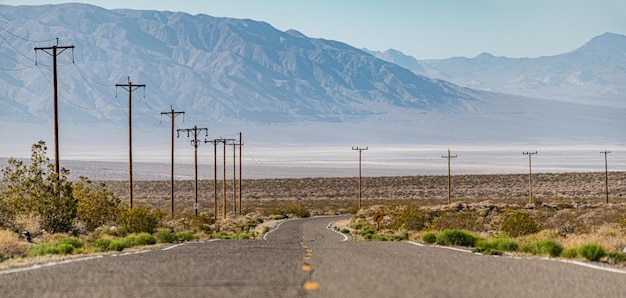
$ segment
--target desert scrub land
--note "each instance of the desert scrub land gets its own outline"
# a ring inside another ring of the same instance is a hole
[[[533,202],[528,202],[527,175],[470,175],[453,177],[452,204],[447,204],[447,176],[365,177],[362,184],[363,209],[356,210],[356,178],[263,179],[242,181],[242,210],[235,211],[232,181],[227,181],[225,206],[222,189],[218,188],[218,214],[213,213],[213,181],[199,181],[199,214],[194,213],[193,181],[176,181],[175,215],[169,214],[170,206],[169,181],[135,181],[133,208],[127,204],[127,181],[94,182],[83,176],[74,182],[68,179],[71,170],[63,168],[57,173],[47,156],[45,142],[33,144],[30,162],[9,159],[8,166],[3,169],[0,195],[0,266],[15,266],[51,256],[73,256],[91,253],[107,253],[164,243],[201,240],[211,238],[252,239],[266,232],[279,220],[292,217],[305,217],[323,214],[355,214],[349,224],[336,226],[340,231],[361,240],[415,240],[433,244],[470,246],[478,252],[490,254],[517,253],[558,256],[621,264],[626,260],[623,250],[626,245],[626,172],[610,172],[610,204],[605,202],[603,173],[537,174],[533,176]],[[373,221],[375,215],[381,222]]]

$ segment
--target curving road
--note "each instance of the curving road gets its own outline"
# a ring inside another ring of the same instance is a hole
[[[346,217],[320,217],[285,221],[275,230],[265,235],[264,240],[237,241],[221,240],[174,245],[161,249],[124,254],[93,257],[9,271],[0,271],[0,297],[624,297],[626,293],[626,274],[595,269],[573,264],[537,259],[520,259],[485,256],[445,248],[416,245],[408,242],[358,242],[344,241],[345,237],[327,228],[329,223]]]

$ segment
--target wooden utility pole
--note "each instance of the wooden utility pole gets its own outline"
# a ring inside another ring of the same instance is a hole
[[[128,77],[128,84],[116,84],[116,88],[120,87],[124,89],[128,92],[128,130],[129,152],[129,207],[132,208],[133,206],[133,179],[132,164],[133,166],[132,157],[132,94],[136,89],[141,88],[145,88],[145,84],[134,84],[130,81],[130,77]]]
[[[357,206],[360,211],[361,208],[361,165],[362,155],[362,151],[368,150],[368,147],[363,148],[361,147],[352,147],[352,150],[355,150],[359,152],[359,163],[358,182],[358,191],[357,202]]]
[[[214,164],[213,162],[214,168],[213,190],[214,192],[214,220],[217,220],[217,190],[217,145],[220,141],[219,139],[216,139],[212,140],[205,140],[205,143],[212,143],[214,146]]]
[[[611,153],[611,151],[606,150],[602,152],[599,153],[604,154],[605,162],[605,182],[606,198],[606,202],[608,205],[609,201],[609,196],[608,177],[608,164],[607,155]]]
[[[176,112],[171,105],[171,112],[161,112],[161,115],[165,115],[169,116],[172,120],[171,127],[171,179],[170,183],[171,207],[171,219],[174,219],[174,137],[175,121],[175,117],[179,115],[184,115],[185,112]]]
[[[451,158],[456,158],[457,156],[458,155],[451,156],[451,153],[449,148],[447,156],[442,156],[442,158],[447,158],[448,164],[448,204],[451,204],[451,162]]]
[[[523,152],[523,155],[528,155],[529,169],[529,204],[531,204],[533,203],[532,194],[532,172],[531,159],[532,155],[538,154],[537,153],[537,151],[533,152]]]
[[[190,129],[178,129],[177,132],[178,133],[182,131],[187,133],[187,137],[190,137],[190,132],[193,136],[193,140],[191,140],[191,143],[194,148],[194,172],[195,176],[194,191],[195,202],[194,207],[195,211],[195,215],[198,215],[198,208],[199,210],[198,201],[198,181],[197,150],[199,141],[197,136],[203,131],[205,132],[205,136],[208,136],[208,128],[199,128],[195,126]]]
[[[239,136],[239,211],[241,215],[242,213],[242,144],[243,146],[242,138],[242,134],[240,131]]]
[[[67,49],[74,49],[74,45],[68,46],[58,46],[58,38],[56,38],[56,45],[49,47],[34,47],[35,53],[39,50],[43,51],[48,54],[52,56],[53,62],[53,102],[54,124],[54,137],[55,159],[55,172],[59,178],[60,167],[59,148],[58,118],[58,91],[57,68],[57,56],[62,53]]]

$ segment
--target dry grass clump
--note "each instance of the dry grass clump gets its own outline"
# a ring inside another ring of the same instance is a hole
[[[16,233],[4,230],[0,230],[0,252],[4,254],[7,257],[22,257],[26,256],[31,245],[27,243],[23,239],[19,239],[19,235]]]

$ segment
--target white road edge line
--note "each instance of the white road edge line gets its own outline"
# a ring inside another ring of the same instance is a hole
[[[343,242],[349,240],[349,237],[343,233],[340,232],[331,228],[331,224],[332,226],[334,222],[335,224],[335,221],[333,221],[329,223],[326,228],[327,229],[336,233],[343,236],[344,238],[345,239],[341,241]]]
[[[207,243],[217,241],[221,239],[208,239],[210,240],[200,241],[193,241],[180,243],[163,248],[161,251],[165,251],[181,246],[189,244],[200,243]]]
[[[545,258],[539,258],[540,260],[544,260],[571,264],[589,268],[597,270],[610,272],[615,273],[626,274],[626,270],[621,270],[621,269],[602,266],[580,261],[570,260],[565,259]],[[437,246],[429,245],[429,247],[446,249],[450,250],[471,253],[473,252],[468,250],[453,247],[441,246]],[[417,246],[421,247],[425,247],[426,245],[417,242],[409,241],[405,241],[408,243]],[[497,256],[500,257],[505,257],[515,259],[536,259],[534,258],[528,258],[513,256]]]
[[[47,263],[41,264],[37,264],[27,267],[16,268],[4,270],[0,271],[0,275],[22,272],[38,269],[45,267],[53,266],[57,265],[70,263],[90,260],[104,257],[104,255],[98,255],[96,256],[91,256],[79,258],[70,259],[59,261],[52,261]]]

